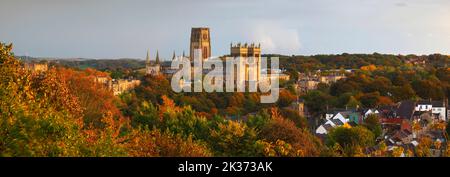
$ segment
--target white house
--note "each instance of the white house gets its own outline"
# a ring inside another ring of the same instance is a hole
[[[343,124],[344,122],[344,124],[348,122],[350,120],[346,119],[340,112],[336,114],[332,119],[339,119]]]
[[[348,122],[349,120],[344,117],[345,116],[339,112],[333,116],[333,114],[326,114],[326,118],[327,120],[323,125],[319,126],[316,130],[316,134],[327,134],[330,129],[334,127],[341,126]]]
[[[432,109],[432,105],[431,101],[421,101],[417,102],[415,109],[415,111],[430,111]]]
[[[374,109],[368,109],[364,114],[364,118],[365,118],[371,114],[377,114],[380,112],[378,110]]]
[[[334,114],[326,113],[325,116],[326,120],[328,120],[332,118],[333,118]]]
[[[447,119],[445,103],[442,101],[420,101],[418,102],[417,102],[415,107],[415,111],[421,111],[425,112],[427,111],[431,111],[432,114],[441,120],[442,120],[446,121]]]
[[[316,129],[316,134],[319,134],[323,135],[328,133],[333,127],[333,126],[329,124],[325,124],[320,126]]]
[[[326,134],[329,132],[325,129],[324,125],[319,126],[316,130],[316,134]]]

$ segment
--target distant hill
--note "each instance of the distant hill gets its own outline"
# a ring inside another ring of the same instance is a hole
[[[16,57],[25,62],[29,62],[33,61],[36,62],[43,61],[47,61],[53,65],[60,65],[68,67],[83,69],[88,68],[92,68],[103,71],[106,70],[129,69],[137,69],[145,67],[145,61],[141,59],[126,58],[116,59],[103,59],[81,58],[57,58],[37,57],[21,56]]]
[[[302,71],[300,72],[322,69],[356,68],[358,68],[371,64],[377,65],[398,67],[407,62],[424,61],[425,65],[437,67],[447,67],[450,62],[450,56],[438,54],[426,55],[400,55],[380,54],[376,53],[370,54],[352,54],[342,53],[344,54],[328,55],[313,55],[309,56],[295,55],[290,56],[275,54],[264,54],[263,57],[279,57],[280,61],[280,67],[292,71]],[[24,56],[19,56],[17,57],[26,62],[29,61],[41,61],[45,60],[50,62],[52,64],[61,65],[74,68],[84,69],[88,67],[103,71],[107,70],[128,69],[136,70],[137,69],[141,69],[145,67],[145,60],[129,58],[115,59],[100,59],[78,58],[40,58]],[[168,60],[162,65],[170,65]]]

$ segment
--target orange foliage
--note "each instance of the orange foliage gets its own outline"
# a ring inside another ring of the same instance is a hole
[[[265,127],[263,127],[260,133],[260,137],[269,141],[274,142],[281,140],[293,146],[291,147],[300,153],[303,156],[316,156],[320,154],[322,144],[318,139],[308,132],[304,130],[298,129],[295,124],[295,123],[282,117],[278,112],[277,108],[271,108],[272,119],[270,121]]]
[[[377,66],[376,66],[372,64],[369,65],[360,67],[362,68],[359,68],[364,71],[373,71],[377,69]]]
[[[71,69],[63,68],[59,68],[55,71],[60,75],[59,79],[63,82],[66,83],[72,95],[75,95],[83,109],[84,122],[89,126],[98,127],[105,126],[106,121],[101,119],[104,119],[112,118],[116,121],[123,118],[121,111],[117,108],[116,104],[120,102],[117,97],[115,97],[110,89],[103,83],[96,82],[96,76],[104,76],[108,74],[106,73],[94,70],[89,68],[83,71],[78,71]]]
[[[391,98],[384,96],[380,96],[378,99],[378,105],[393,105],[394,103]]]

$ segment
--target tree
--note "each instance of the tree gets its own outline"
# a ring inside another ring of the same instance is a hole
[[[367,93],[362,95],[359,100],[361,101],[361,102],[364,106],[364,107],[368,108],[372,108],[377,106],[378,105],[378,101],[380,96],[379,92],[373,92],[371,93]]]
[[[319,115],[327,110],[328,107],[331,106],[334,101],[335,98],[330,95],[327,94],[319,91],[314,90],[309,92],[304,96],[303,97],[305,101],[305,104],[309,111],[314,114],[317,115]]]
[[[404,155],[404,148],[402,147],[397,147],[393,149],[392,154],[393,157],[401,157],[402,155],[403,153]]]
[[[0,156],[111,156],[124,155],[124,151],[115,139],[111,140],[116,137],[112,136],[115,129],[109,126],[104,130],[102,134],[92,131],[85,130],[80,115],[80,105],[75,96],[71,94],[69,87],[64,81],[58,78],[58,73],[54,70],[50,70],[44,73],[33,73],[22,68],[21,62],[14,58],[11,52],[12,45],[6,46],[0,42]]]
[[[281,109],[281,113],[283,117],[294,122],[297,127],[301,129],[304,129],[308,127],[308,123],[305,117],[300,116],[297,110],[295,110],[288,108],[283,108],[285,109]]]
[[[415,96],[415,92],[409,83],[406,83],[406,84],[399,86],[395,86],[393,89],[393,96],[394,100],[398,101],[411,99],[412,98]]]
[[[171,98],[174,96],[170,83],[164,76],[160,75],[154,76],[148,75],[143,78],[143,80],[140,86],[135,89],[137,97],[144,99],[142,100],[147,100],[154,104],[158,104],[162,103],[162,95],[165,95]]]
[[[270,142],[267,142],[263,140],[258,140],[256,143],[256,148],[262,150],[261,155],[261,156],[270,157],[302,157],[304,156],[304,152],[300,149],[296,149],[290,144],[282,140],[278,140],[274,143]]]
[[[299,150],[303,152],[304,156],[317,156],[321,153],[322,145],[318,139],[311,134],[305,130],[300,130],[302,129],[297,128],[293,122],[282,117],[277,113],[272,113],[272,117],[269,123],[264,126],[261,130],[259,136],[260,139],[264,139],[270,142],[275,142],[281,140],[287,143],[291,144],[294,149]]]
[[[419,140],[419,144],[416,148],[415,150],[418,157],[427,157],[431,156],[431,153],[430,148],[432,144],[432,139],[426,136],[424,137],[420,137]]]
[[[291,105],[291,103],[297,100],[297,99],[296,95],[293,94],[287,90],[281,90],[280,93],[279,98],[277,103],[279,107],[286,107],[290,105]]]
[[[430,98],[436,100],[442,99],[443,98],[445,94],[440,82],[438,79],[425,79],[427,80],[422,80],[414,81],[412,84],[412,85],[418,96],[424,99],[428,99]]]
[[[357,148],[364,148],[369,147],[374,145],[374,136],[372,132],[366,128],[361,126],[357,126],[357,127],[348,128],[340,127],[335,128],[330,131],[327,136],[327,144],[329,147],[333,147],[337,144],[341,147],[342,147],[345,155],[349,156],[353,156],[355,153]]]
[[[108,74],[103,72],[98,71],[89,68],[83,71],[78,71],[66,68],[59,68],[55,69],[51,69],[50,73],[56,73],[54,80],[57,80],[67,84],[68,88],[68,92],[76,97],[80,105],[83,109],[82,111],[85,125],[88,127],[97,128],[101,128],[105,126],[102,119],[107,119],[107,116],[112,116],[113,119],[118,120],[124,118],[120,110],[117,105],[121,104],[119,99],[115,97],[109,88],[104,83],[96,82],[96,77],[108,77]],[[69,102],[67,98],[59,98],[64,100],[60,102]],[[55,85],[46,81],[45,85]]]
[[[183,138],[181,135],[176,135],[166,132],[162,133],[157,129],[151,131],[147,129],[138,129],[133,132],[125,145],[128,151],[128,156],[137,157],[199,157],[205,157],[213,155],[209,150],[204,144],[194,141],[192,137]]]
[[[382,76],[376,76],[372,82],[371,82],[366,86],[365,87],[366,92],[375,92],[375,91],[379,92],[382,96],[386,96],[389,93],[392,86],[392,85],[391,81],[387,78]]]
[[[350,96],[350,97],[347,103],[346,104],[347,107],[352,108],[358,108],[361,104],[354,96]]]
[[[450,134],[450,122],[447,122],[446,129],[445,128],[446,132],[445,130],[446,136],[447,140],[449,137],[448,137]]]
[[[382,131],[382,129],[380,121],[377,115],[375,114],[371,114],[367,116],[365,120],[364,118],[364,123],[363,125],[373,133],[375,138],[379,137],[381,135]]]
[[[254,145],[257,139],[255,130],[244,125],[234,121],[229,120],[218,124],[216,129],[212,129],[210,133],[211,137],[210,136],[209,142],[211,142],[211,147],[214,151],[214,156],[254,156],[257,154]]]

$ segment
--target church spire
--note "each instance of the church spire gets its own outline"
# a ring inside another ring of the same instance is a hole
[[[160,62],[159,55],[159,51],[157,49],[156,58],[156,63],[159,64]]]
[[[185,55],[185,51],[183,49],[183,56],[182,54],[183,58],[187,57]]]
[[[149,64],[150,63],[149,50],[147,50],[146,63],[147,64]]]
[[[176,57],[175,51],[174,50],[172,59],[173,61]]]

